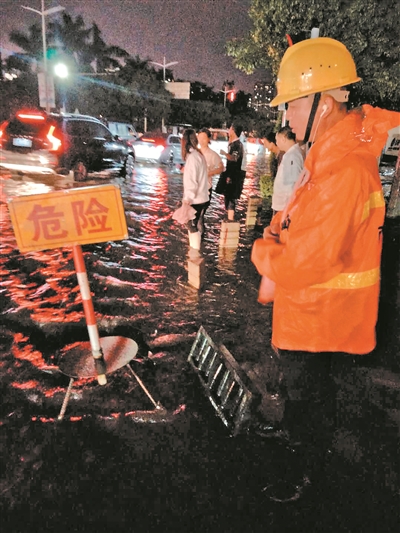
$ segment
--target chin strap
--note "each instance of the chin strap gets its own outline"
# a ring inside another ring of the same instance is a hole
[[[303,140],[306,143],[308,143],[309,139],[316,112],[321,96],[321,92],[319,92],[314,94],[314,98],[307,125],[305,136]]]

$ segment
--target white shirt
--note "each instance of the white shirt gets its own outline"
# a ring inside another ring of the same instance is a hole
[[[206,161],[202,154],[197,151],[198,150],[191,149],[186,159],[183,175],[183,199],[191,203],[189,204],[199,204],[207,202],[209,199],[209,195],[208,191],[209,187],[208,180],[208,174]]]
[[[247,139],[245,135],[243,134],[241,134],[239,138],[243,145],[243,156],[241,168],[242,171],[246,171],[247,169]]]
[[[275,211],[282,211],[286,205],[291,195],[294,186],[301,171],[302,171],[304,162],[303,155],[299,145],[295,144],[284,154],[281,162],[278,168],[274,183],[272,201],[272,209]]]
[[[211,148],[207,147],[202,153],[206,161],[208,172],[220,168],[220,165],[223,164],[221,157],[213,150]],[[208,180],[209,188],[212,188],[212,176],[208,176]]]

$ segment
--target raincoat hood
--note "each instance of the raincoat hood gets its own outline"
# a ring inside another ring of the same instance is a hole
[[[305,167],[311,174],[316,170],[322,172],[331,167],[333,161],[337,164],[345,157],[352,153],[367,152],[375,157],[379,157],[384,147],[388,137],[388,131],[400,124],[400,113],[373,107],[369,105],[365,105],[350,112],[347,116],[326,132],[311,148],[305,162]]]

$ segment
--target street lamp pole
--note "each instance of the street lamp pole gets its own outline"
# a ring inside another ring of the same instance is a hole
[[[178,64],[178,62],[176,61],[168,63],[165,62],[165,55],[163,58],[163,64],[152,61],[150,63],[155,64],[153,65],[159,66],[163,68],[163,80],[165,86],[166,80],[166,68],[176,64]],[[162,129],[164,132],[164,126],[165,128],[164,121],[164,116],[162,119]]]
[[[163,64],[152,61],[150,63],[155,64],[153,65],[159,66],[163,68],[163,80],[165,84],[166,78],[165,80],[166,74],[166,68],[176,64],[179,63],[176,61],[168,63],[165,63],[165,55],[163,58]]]
[[[46,106],[46,112],[50,112],[49,94],[48,87],[48,79],[47,56],[46,29],[46,22],[45,18],[47,15],[54,14],[61,11],[65,9],[64,7],[58,6],[45,10],[44,5],[44,0],[41,0],[41,11],[25,6],[21,6],[22,8],[36,13],[41,15],[42,21],[42,33],[43,55],[43,63],[45,84]]]
[[[218,91],[224,93],[224,107],[226,107],[226,97],[228,93],[232,91],[232,89],[228,90],[227,91],[225,86],[223,90]]]

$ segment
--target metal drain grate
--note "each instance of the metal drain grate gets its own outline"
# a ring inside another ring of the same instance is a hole
[[[235,435],[250,421],[252,413],[261,400],[260,396],[245,373],[224,345],[216,345],[201,325],[191,349],[188,360],[197,373],[215,410],[226,426],[230,429],[231,433]]]

